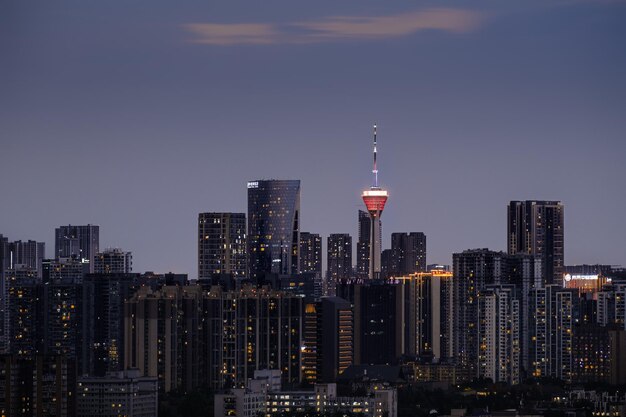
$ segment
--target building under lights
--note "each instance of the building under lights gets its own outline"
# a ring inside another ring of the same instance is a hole
[[[579,291],[579,295],[586,294],[591,294],[592,298],[596,301],[598,292],[601,291],[605,284],[610,283],[612,279],[596,274],[589,275],[575,274],[568,274],[570,273],[564,275],[563,280],[563,288],[577,289]]]
[[[400,283],[403,289],[403,304],[405,325],[403,329],[404,337],[404,354],[411,356],[418,356],[426,358],[431,358],[436,361],[452,357],[452,333],[453,329],[452,302],[452,273],[444,271],[419,272],[391,280]]]

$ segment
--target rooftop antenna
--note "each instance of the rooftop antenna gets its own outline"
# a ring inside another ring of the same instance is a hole
[[[372,172],[374,175],[374,183],[373,188],[378,188],[378,179],[377,158],[377,126],[378,125],[374,124],[373,129],[374,144],[373,153],[373,168]]]

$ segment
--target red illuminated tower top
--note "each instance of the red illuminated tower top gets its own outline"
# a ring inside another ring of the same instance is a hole
[[[379,217],[381,215],[388,197],[387,191],[382,189],[378,184],[377,154],[377,128],[374,124],[374,136],[373,159],[373,169],[372,171],[374,179],[372,187],[368,190],[363,190],[362,197],[368,211],[372,217]]]

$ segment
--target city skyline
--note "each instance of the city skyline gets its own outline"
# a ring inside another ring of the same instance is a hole
[[[0,1],[0,155],[0,416],[271,417],[279,416],[450,417],[626,417],[626,225],[623,210],[626,205],[626,0],[424,1],[226,1],[108,0]]]
[[[246,212],[246,181],[262,178],[299,179],[302,185],[301,230],[327,237],[332,233],[348,233],[356,239],[360,191],[370,186],[371,124],[379,124],[380,181],[391,194],[383,222],[383,248],[390,248],[390,233],[417,231],[428,235],[428,262],[451,264],[452,254],[472,247],[506,251],[506,205],[513,200],[560,200],[566,208],[565,264],[596,263],[625,265],[622,237],[626,232],[626,222],[619,221],[626,197],[621,191],[626,177],[624,128],[626,54],[623,46],[625,9],[623,2],[577,2],[506,4],[482,1],[469,4],[447,1],[436,10],[426,4],[332,3],[249,5],[244,15],[239,4],[187,5],[174,11],[163,2],[151,2],[149,15],[139,3],[130,6],[117,2],[83,5],[77,2],[35,7],[21,3],[0,5],[0,51],[10,64],[0,67],[5,93],[0,96],[0,122],[3,126],[0,177],[6,193],[0,230],[8,239],[45,241],[50,258],[54,245],[54,228],[64,224],[93,224],[101,227],[101,247],[119,247],[133,253],[133,270],[196,274],[198,212]],[[226,38],[216,29],[240,29],[264,27],[273,35]],[[362,18],[366,23],[355,36],[344,32],[351,18]],[[295,23],[308,24],[301,37],[293,35]]]

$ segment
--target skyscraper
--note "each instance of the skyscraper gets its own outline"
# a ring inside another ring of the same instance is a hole
[[[8,291],[5,278],[5,266],[6,260],[8,257],[9,249],[8,239],[1,234],[0,235],[0,352],[5,352],[8,348],[8,343],[9,337],[8,333],[9,327],[8,298]]]
[[[374,126],[373,170],[372,171],[374,179],[373,184],[369,189],[363,191],[362,197],[370,216],[369,256],[369,273],[368,275],[370,279],[378,278],[381,271],[381,245],[382,235],[380,218],[384,209],[388,196],[387,191],[379,187],[378,180],[377,157],[377,145],[376,124]]]
[[[80,259],[85,259],[89,260],[89,272],[93,273],[95,256],[99,251],[99,226],[87,224],[89,225],[75,226],[70,225],[66,226],[61,226],[55,230],[55,258],[67,258],[74,257]]]
[[[396,272],[399,268],[393,264],[394,259],[392,256],[392,249],[386,249],[381,251],[381,268],[380,279],[386,279],[399,276]]]
[[[248,236],[249,278],[256,281],[262,278],[265,273],[290,274],[299,273],[300,245],[300,180],[258,180],[248,182]]]
[[[348,234],[331,234],[327,240],[327,284],[331,295],[335,294],[335,286],[339,280],[351,278],[352,272],[352,237]]]
[[[367,278],[369,275],[370,251],[370,244],[371,222],[370,216],[366,211],[358,210],[358,233],[357,250],[356,275],[362,278]]]
[[[547,284],[557,284],[562,281],[564,269],[564,207],[560,201],[542,201],[528,200],[526,201],[510,201],[508,208],[508,234],[507,245],[509,254],[529,254],[541,257],[542,261],[542,276]]]
[[[300,232],[300,272],[305,273],[317,273],[321,275],[322,271],[322,242],[319,234],[304,232]]]
[[[246,220],[245,213],[200,213],[198,217],[198,279],[208,279],[214,274],[230,274],[234,277],[245,277],[247,267],[246,244]]]
[[[421,232],[413,232],[409,233],[392,233],[391,238],[391,267],[389,272],[391,276],[399,276],[426,271],[426,235]]]

